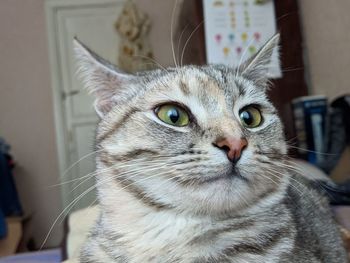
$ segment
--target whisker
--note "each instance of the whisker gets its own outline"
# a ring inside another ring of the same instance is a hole
[[[89,179],[93,176],[95,176],[96,171],[92,172],[88,174],[81,177],[66,181],[56,184],[49,186],[47,187],[52,188],[60,186],[74,182],[81,180],[85,178],[90,177],[87,179]],[[104,168],[106,169],[102,169],[102,171],[108,171],[108,168]],[[101,173],[101,170],[100,171]]]
[[[304,67],[299,67],[295,68],[290,68],[282,69],[282,71],[283,73],[297,71],[304,70]]]
[[[64,172],[61,177],[63,177],[67,175],[70,170],[80,162],[90,156],[97,153],[102,151],[102,149],[98,150],[97,150],[87,154],[82,157],[77,161],[75,162],[67,168]]]
[[[47,241],[53,230],[59,220],[66,212],[70,207],[75,205],[80,199],[79,197],[84,196],[85,196],[85,192],[86,194],[90,191],[88,191],[90,188],[89,189],[85,191],[76,198],[66,206],[63,210],[57,217],[54,221],[48,232],[48,233],[45,237],[39,249],[40,250],[44,249],[43,248],[43,247]]]
[[[333,156],[338,154],[330,153],[322,152],[310,150],[303,148],[298,147],[290,145],[287,146],[287,147],[300,150],[307,152],[319,154],[324,155]]]
[[[171,21],[170,36],[171,44],[172,54],[174,62],[176,68],[178,67],[176,59],[175,51],[174,47],[173,30],[174,23],[175,11],[177,7],[178,1],[179,0],[175,0],[174,6],[172,12]]]
[[[57,223],[61,217],[65,214],[67,215],[71,210],[77,202],[78,202],[86,195],[92,191],[97,187],[101,185],[114,179],[114,177],[113,176],[98,182],[95,185],[88,188],[65,207],[64,209],[57,217],[54,221],[48,232],[48,233],[45,237],[39,250],[42,250],[43,246],[44,246]],[[160,172],[162,173],[155,174],[149,177],[147,177],[138,181],[136,181],[120,189],[120,191],[135,183],[143,181],[160,175],[165,172]],[[127,180],[129,179],[124,179]]]
[[[129,180],[139,175],[137,172],[141,169],[137,169],[136,171],[130,170],[120,174],[118,174],[114,176],[109,177],[101,181],[97,182],[94,186],[90,187],[91,191],[87,192],[84,196],[95,189],[97,186],[101,185],[106,181],[111,181],[123,176],[126,174],[128,174],[128,178],[125,179],[120,182],[123,182]],[[68,214],[72,208],[73,208],[76,203],[75,203],[67,213]],[[155,169],[150,169],[146,171],[148,172],[152,171]],[[82,196],[77,202],[83,198]],[[145,168],[144,166],[143,168]]]
[[[296,167],[291,166],[286,164],[283,162],[279,162],[265,161],[272,166],[274,166],[282,168],[287,168],[287,170],[291,170],[294,169],[293,171],[297,173],[298,174],[299,174],[303,175],[301,170]],[[284,158],[289,158],[286,156],[284,156]]]
[[[290,159],[286,161],[292,164],[294,164],[294,166],[286,164],[287,163],[274,163],[273,165],[281,167],[294,172],[297,174],[301,175],[307,178],[309,178],[306,173],[302,170],[301,169],[300,164],[293,162],[292,159]]]
[[[297,140],[298,136],[295,136],[291,138],[286,141],[287,143],[288,144],[293,142],[294,140],[294,144]]]
[[[118,163],[116,164],[111,166],[104,169],[100,169],[92,173],[90,173],[91,175],[90,177],[81,182],[70,191],[72,192],[78,188],[80,186],[86,182],[93,177],[99,174],[104,173],[111,171],[112,171],[116,168],[122,169],[120,168],[125,168],[136,165],[134,164],[125,165],[123,166]],[[137,169],[136,170],[138,171],[145,168],[147,166],[144,166]],[[130,170],[124,173],[133,172],[133,170],[132,170]],[[156,167],[158,167],[157,165]],[[152,163],[153,165],[153,162]]]
[[[265,171],[268,172],[270,175],[277,176],[273,173],[276,173],[282,176],[283,176],[285,175],[273,169],[269,168],[267,168],[269,169]],[[297,180],[291,177],[288,177],[288,178],[296,183],[300,186],[303,186],[302,183],[301,183]],[[296,189],[294,190],[297,190],[301,196],[303,195],[302,191],[299,191],[301,190],[294,185],[292,184],[290,185]]]
[[[262,173],[259,173],[258,176],[261,176],[265,178],[266,179],[268,179],[276,185],[279,186],[279,183],[275,181],[271,178],[267,176]],[[266,172],[272,175],[278,179],[280,179],[280,177],[278,177],[278,176],[271,173],[265,170],[264,172]]]
[[[162,65],[154,59],[146,56],[140,55],[133,55],[133,57],[138,57],[150,60],[152,63],[153,64],[157,65],[162,69],[165,71],[167,71],[169,73],[167,69]],[[148,64],[150,64],[149,62]]]
[[[177,50],[177,54],[178,58],[177,58],[179,61],[180,57],[179,58],[180,50],[180,46],[182,39],[184,33],[190,24],[188,22],[185,27],[183,29],[179,37],[178,41]]]
[[[281,17],[276,18],[277,23],[278,22],[286,17],[287,17],[293,14],[297,14],[297,12],[293,11],[295,12],[289,12],[285,14],[280,16]]]
[[[205,21],[201,21],[194,29],[189,36],[184,45],[181,55],[180,65],[183,66],[183,60],[185,51],[189,42],[194,34],[199,28],[203,23]]]
[[[271,169],[274,167],[279,168],[289,169],[289,171],[292,167],[283,163],[284,162],[280,162],[264,161],[266,162],[270,165],[269,166],[264,168],[266,169],[265,171],[269,173],[269,174],[273,176],[278,176],[273,173],[276,173],[282,176],[282,177],[286,175],[282,173],[282,172],[275,169]],[[294,178],[290,176],[288,176],[288,178],[296,183],[300,186],[304,187],[304,185],[300,182]],[[302,197],[302,192],[300,192],[300,189],[295,186],[295,185],[291,183],[291,186],[295,188],[295,190],[297,190]],[[298,174],[300,174],[300,172],[296,171],[294,171]]]
[[[295,189],[297,193],[301,197],[303,197],[303,192],[297,187],[299,186],[292,184],[294,183],[289,181],[290,184],[289,185]],[[288,195],[287,194],[287,198],[291,201],[295,203],[294,204],[298,207],[300,207],[300,205],[293,199]],[[280,178],[276,175],[271,171],[265,171],[272,176]],[[299,185],[300,186],[304,187],[300,182],[296,181]],[[288,179],[292,179],[294,178],[288,177]]]
[[[91,175],[90,173],[86,175],[81,177],[70,180],[60,183],[48,186],[48,188],[53,188],[65,185],[71,183],[81,180],[87,177],[90,177]]]

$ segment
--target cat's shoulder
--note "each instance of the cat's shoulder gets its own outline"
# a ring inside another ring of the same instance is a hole
[[[292,175],[286,194],[285,203],[291,215],[296,231],[294,254],[299,256],[303,254],[318,255],[318,259],[323,262],[347,262],[345,253],[338,226],[333,216],[328,197],[321,191],[321,189],[315,181],[300,175]]]

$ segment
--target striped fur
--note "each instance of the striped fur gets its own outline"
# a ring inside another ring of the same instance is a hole
[[[98,150],[96,185],[102,213],[81,253],[80,262],[181,262],[346,262],[346,256],[336,227],[332,219],[327,204],[319,194],[310,190],[300,176],[294,176],[285,159],[287,149],[280,120],[275,109],[266,96],[268,84],[265,71],[279,36],[271,39],[257,55],[236,69],[221,65],[189,66],[140,73],[136,75],[129,75],[119,72],[80,44],[76,43],[77,52],[81,62],[81,70],[88,88],[96,97],[95,107],[101,118],[97,131],[96,144]],[[155,106],[168,102],[180,104],[191,113],[191,123],[184,127],[175,127],[164,123],[157,118],[154,112]],[[213,146],[213,142],[226,136],[243,137],[249,142],[235,166],[227,159],[225,152]],[[248,105],[254,105],[259,108],[263,116],[263,122],[259,127],[251,129],[244,128],[240,122],[239,110]]]

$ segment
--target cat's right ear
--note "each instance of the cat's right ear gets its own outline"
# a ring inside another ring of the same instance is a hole
[[[88,92],[95,96],[95,101],[94,105],[97,113],[101,118],[107,113],[120,101],[125,97],[128,84],[134,76],[120,71],[113,65],[97,55],[96,53],[91,50],[76,38],[74,38],[74,49],[78,65],[78,72],[82,79]]]
[[[269,79],[267,74],[271,65],[272,55],[273,57],[273,52],[278,46],[280,38],[280,34],[276,34],[271,38],[262,46],[258,52],[246,61],[243,64],[239,66],[237,70],[240,75],[255,82],[257,86],[267,89],[269,85]]]

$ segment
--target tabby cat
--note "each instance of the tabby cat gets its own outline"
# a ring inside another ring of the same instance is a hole
[[[97,153],[97,169],[96,184],[101,211],[99,218],[81,252],[80,261],[93,263],[106,262],[175,262],[179,263],[230,262],[346,262],[346,255],[338,229],[330,213],[327,200],[309,187],[306,181],[296,174],[292,166],[286,162],[287,147],[281,122],[276,110],[267,97],[266,92],[269,86],[267,72],[273,51],[278,44],[280,36],[276,35],[267,42],[256,55],[236,68],[221,65],[187,66],[142,72],[133,75],[123,73],[76,40],[75,47],[83,79],[88,90],[96,96],[95,107],[101,119],[97,129],[96,143]]]

